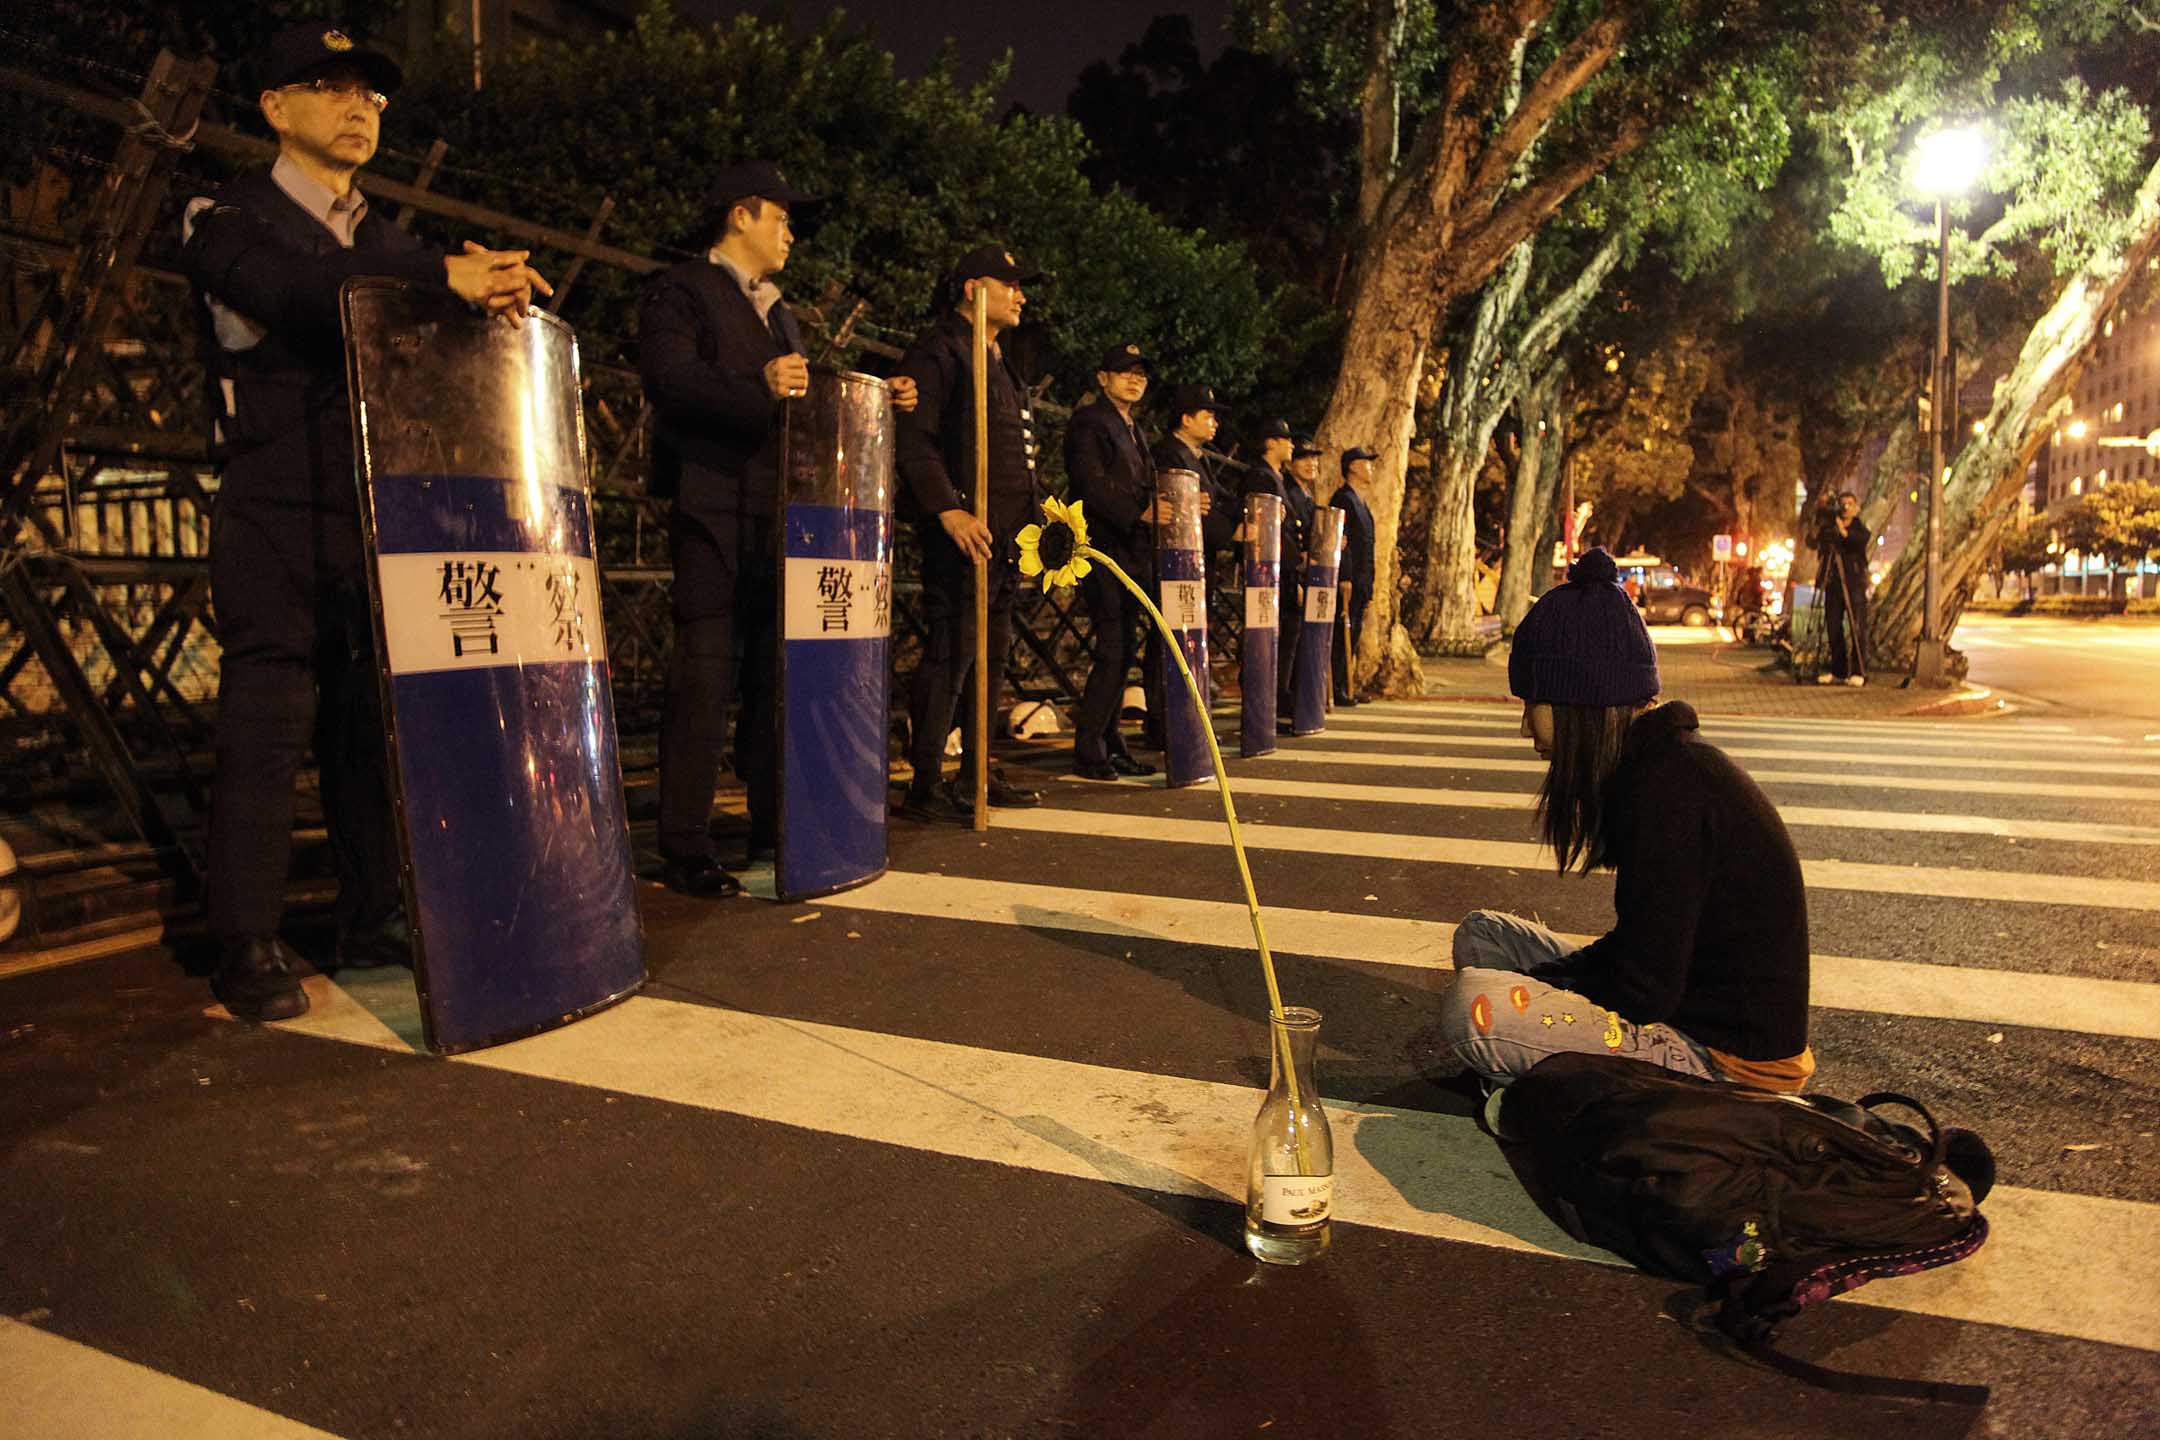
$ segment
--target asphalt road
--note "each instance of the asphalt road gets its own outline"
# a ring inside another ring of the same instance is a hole
[[[2018,698],[2033,713],[2088,720],[2103,732],[2126,735],[2160,731],[2160,622],[2111,618],[2081,619],[2027,616],[1967,615],[1960,621],[1950,644],[1969,655],[1971,680]]]
[[[1793,1353],[1850,1369],[1993,1385],[1985,1411],[1823,1393],[1735,1359],[1689,1328],[1690,1293],[1572,1243],[1526,1198],[1504,1154],[1476,1130],[1433,1026],[1453,922],[1475,905],[1505,906],[1586,935],[1609,922],[1610,880],[1556,877],[1526,846],[1536,767],[1501,706],[1368,706],[1233,771],[1288,1000],[1324,1011],[1320,1082],[1334,1112],[1340,1215],[1331,1254],[1297,1271],[1258,1266],[1238,1245],[1246,1135],[1265,1075],[1264,996],[1212,790],[1070,782],[1056,752],[1037,752],[1047,804],[981,835],[895,824],[887,877],[814,903],[697,902],[640,886],[653,980],[644,995],[553,1034],[446,1062],[414,1053],[415,997],[402,971],[312,981],[314,1013],[279,1028],[235,1025],[156,949],[0,981],[0,1427],[16,1436],[1172,1437],[1750,1437],[2135,1435],[2160,1430],[2160,827],[2160,756],[2061,717],[1853,723],[1710,719],[1706,731],[1764,780],[1809,870],[1819,1090],[1903,1090],[1990,1139],[2002,1167],[1989,1246],[1957,1267],[1878,1282],[1793,1324]]]

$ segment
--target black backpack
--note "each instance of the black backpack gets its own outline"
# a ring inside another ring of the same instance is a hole
[[[1668,1072],[1648,1063],[1611,1056],[1558,1053],[1509,1087],[1504,1112],[1506,1138],[1526,1145],[1531,1169],[1553,1216],[1575,1237],[1623,1256],[1645,1271],[1706,1287],[1717,1327],[1749,1353],[1782,1370],[1831,1389],[1979,1404],[1987,1388],[1842,1374],[1780,1354],[1771,1347],[1778,1327],[1805,1308],[1880,1277],[1914,1273],[1966,1258],[1984,1243],[1988,1227],[1977,1207],[1994,1182],[1994,1161],[1984,1142],[1970,1131],[1941,1128],[1918,1101],[1880,1092],[1854,1102],[1773,1094]],[[1879,1116],[1874,1107],[1894,1105],[1916,1112],[1926,1131]]]

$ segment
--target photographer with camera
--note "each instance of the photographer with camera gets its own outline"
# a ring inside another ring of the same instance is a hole
[[[1818,557],[1817,591],[1823,600],[1829,667],[1816,675],[1817,684],[1842,683],[1853,686],[1865,685],[1869,531],[1860,518],[1858,498],[1847,491],[1817,509],[1814,544]]]

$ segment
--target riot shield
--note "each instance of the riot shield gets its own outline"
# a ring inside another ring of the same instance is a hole
[[[476,315],[445,291],[380,279],[346,283],[342,307],[395,809],[425,1041],[436,1052],[466,1051],[562,1025],[631,994],[645,975],[596,571],[576,340],[567,324],[535,310],[520,329]]]
[[[1162,647],[1156,647],[1165,709],[1163,720],[1166,783],[1174,788],[1212,780],[1214,769],[1207,741],[1209,691],[1207,612],[1204,543],[1199,502],[1201,477],[1189,470],[1169,469],[1157,473],[1158,495],[1171,504],[1171,516],[1156,527],[1160,606],[1200,690],[1200,703],[1197,712],[1173,661]]]
[[[887,864],[887,743],[890,711],[889,662],[893,534],[893,423],[887,382],[870,376],[817,368],[805,396],[784,404],[781,453],[781,629],[779,693],[780,808],[774,886],[781,900],[808,898],[858,885],[883,873]]]
[[[1245,529],[1249,537],[1244,550],[1244,624],[1240,646],[1241,703],[1241,753],[1246,759],[1269,754],[1277,748],[1278,666],[1280,631],[1280,571],[1283,500],[1273,494],[1252,494],[1245,500]]]
[[[1339,601],[1338,580],[1344,541],[1345,511],[1321,505],[1315,508],[1305,560],[1306,598],[1300,638],[1295,662],[1293,733],[1301,737],[1324,732],[1330,691],[1334,634]]]

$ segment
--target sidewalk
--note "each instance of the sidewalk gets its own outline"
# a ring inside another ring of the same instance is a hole
[[[1723,629],[1693,630],[1664,626],[1653,628],[1665,698],[1684,700],[1704,714],[1805,718],[1874,719],[1925,716],[1932,718],[1989,713],[2000,704],[1985,687],[1963,684],[1942,690],[1905,686],[1903,674],[1878,677],[1865,687],[1796,685],[1771,648],[1740,645]],[[1425,657],[1428,698],[1513,702],[1506,683],[1507,647],[1502,644],[1482,659]]]

